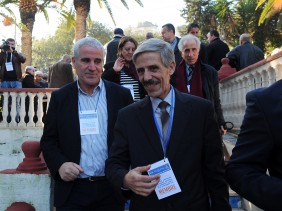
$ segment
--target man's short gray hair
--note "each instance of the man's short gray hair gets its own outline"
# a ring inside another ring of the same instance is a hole
[[[197,49],[200,49],[200,45],[201,43],[198,37],[195,36],[191,34],[189,34],[184,36],[180,39],[180,40],[178,44],[178,47],[181,52],[185,49],[183,49],[184,47],[184,43],[187,41],[191,41],[191,40],[195,42],[197,47],[199,48]]]
[[[250,42],[251,42],[251,36],[249,34],[245,33],[240,36],[239,41]]]
[[[74,57],[77,58],[79,57],[79,49],[83,46],[87,45],[97,49],[102,49],[103,54],[103,58],[104,60],[105,52],[103,45],[96,39],[91,37],[86,37],[84,38],[83,38],[77,41],[74,45],[73,49]]]
[[[167,67],[173,62],[175,62],[175,57],[174,52],[170,44],[162,40],[156,38],[152,38],[145,41],[140,45],[138,47],[135,51],[133,57],[133,61],[135,64],[137,59],[142,53],[151,52],[155,52],[160,53],[161,60],[164,66]]]

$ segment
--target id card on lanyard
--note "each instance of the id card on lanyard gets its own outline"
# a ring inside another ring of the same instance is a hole
[[[79,109],[80,135],[99,134],[99,124],[97,110],[98,104],[102,90],[101,88],[101,90],[99,93],[95,109],[93,110],[82,110],[80,103],[80,98],[78,101]]]
[[[82,135],[95,134],[99,134],[99,130],[98,117],[97,112],[93,110],[84,110],[86,111],[81,111],[79,112],[80,124],[80,134]]]
[[[164,138],[158,125],[154,111],[153,110],[153,115],[154,119],[160,139],[162,143],[163,151],[164,155],[164,159],[152,164],[150,169],[147,171],[149,176],[150,175],[154,175],[158,174],[161,176],[160,181],[157,186],[155,190],[156,193],[159,200],[168,197],[177,193],[181,192],[181,190],[177,180],[171,167],[168,158],[166,158],[166,150],[168,142],[169,142],[172,124],[173,114],[173,110],[175,102],[174,90],[171,88],[172,92],[170,113],[170,119],[168,127],[167,135],[165,139]]]
[[[7,62],[7,57],[6,60],[6,64],[5,62],[6,70],[9,71],[13,71],[12,57],[12,53],[11,56],[10,62]],[[7,56],[8,58],[8,55]]]
[[[160,177],[160,181],[156,187],[155,191],[157,196],[159,200],[170,196],[175,194],[181,192],[181,190],[179,185],[177,181],[173,171],[167,158],[163,159],[165,160],[161,160],[151,165],[151,167],[148,171],[148,175],[154,175],[158,174],[162,177]]]

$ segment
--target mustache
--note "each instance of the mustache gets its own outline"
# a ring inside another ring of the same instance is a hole
[[[143,86],[155,85],[159,83],[159,80],[157,80],[149,79],[151,80],[143,81]]]

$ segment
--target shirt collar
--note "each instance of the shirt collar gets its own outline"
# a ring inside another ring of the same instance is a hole
[[[173,49],[174,49],[177,43],[177,41],[176,36],[174,39],[170,44]]]
[[[104,83],[102,79],[100,79],[98,86],[94,88],[93,93],[89,96],[93,96],[96,90],[98,91],[102,89]],[[89,94],[85,92],[81,89],[78,81],[80,80],[77,80],[77,86],[80,94],[89,95]]]
[[[155,113],[158,108],[159,104],[161,101],[166,101],[170,106],[171,104],[172,97],[172,93],[173,89],[171,87],[170,90],[168,94],[164,99],[164,100],[159,99],[161,98],[150,97],[150,99],[152,103],[152,106]]]

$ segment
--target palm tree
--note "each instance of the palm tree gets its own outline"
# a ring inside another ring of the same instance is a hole
[[[76,11],[75,30],[75,40],[78,40],[86,36],[86,22],[90,9],[91,0],[74,0],[73,3]],[[110,6],[107,0],[97,0],[100,7],[101,9],[102,7],[102,3],[104,4],[110,15],[115,25],[115,23],[112,11]],[[125,0],[121,0],[121,1],[126,8],[129,9],[129,8]],[[134,0],[142,7],[143,7],[141,0]]]
[[[263,23],[266,20],[278,13],[281,13],[282,11],[282,1],[280,0],[260,0],[257,5],[257,9],[263,5],[265,3],[266,3],[264,8],[260,16],[259,23],[258,23],[259,25]]]
[[[58,3],[57,0],[42,0],[44,1],[36,0],[19,0],[20,3],[19,8],[22,26],[21,28],[22,38],[21,36],[22,50],[23,54],[25,55],[27,59],[26,60],[25,65],[31,65],[32,63],[32,33],[35,20],[35,16],[37,12],[43,12],[46,19],[48,23],[48,14],[46,10],[46,9],[51,3],[55,3],[60,5],[62,8],[66,0],[62,0],[61,3]]]
[[[9,15],[5,14],[7,13],[0,11],[0,15],[4,17],[4,24],[8,25],[13,23],[17,25],[20,29],[22,34],[21,40],[22,46],[22,51],[23,53],[26,57],[27,58],[25,63],[24,66],[31,65],[32,63],[32,33],[35,20],[35,15],[39,12],[43,12],[45,17],[48,23],[48,14],[46,10],[51,3],[54,3],[58,5],[62,8],[63,7],[66,0],[61,0],[61,3],[58,3],[57,0],[4,0],[0,2],[1,9],[3,9],[7,12],[9,12]],[[16,23],[15,15],[12,12],[9,8],[8,4],[13,4],[17,6],[19,9],[20,16],[21,20],[20,24]],[[9,16],[10,15],[13,17]]]

